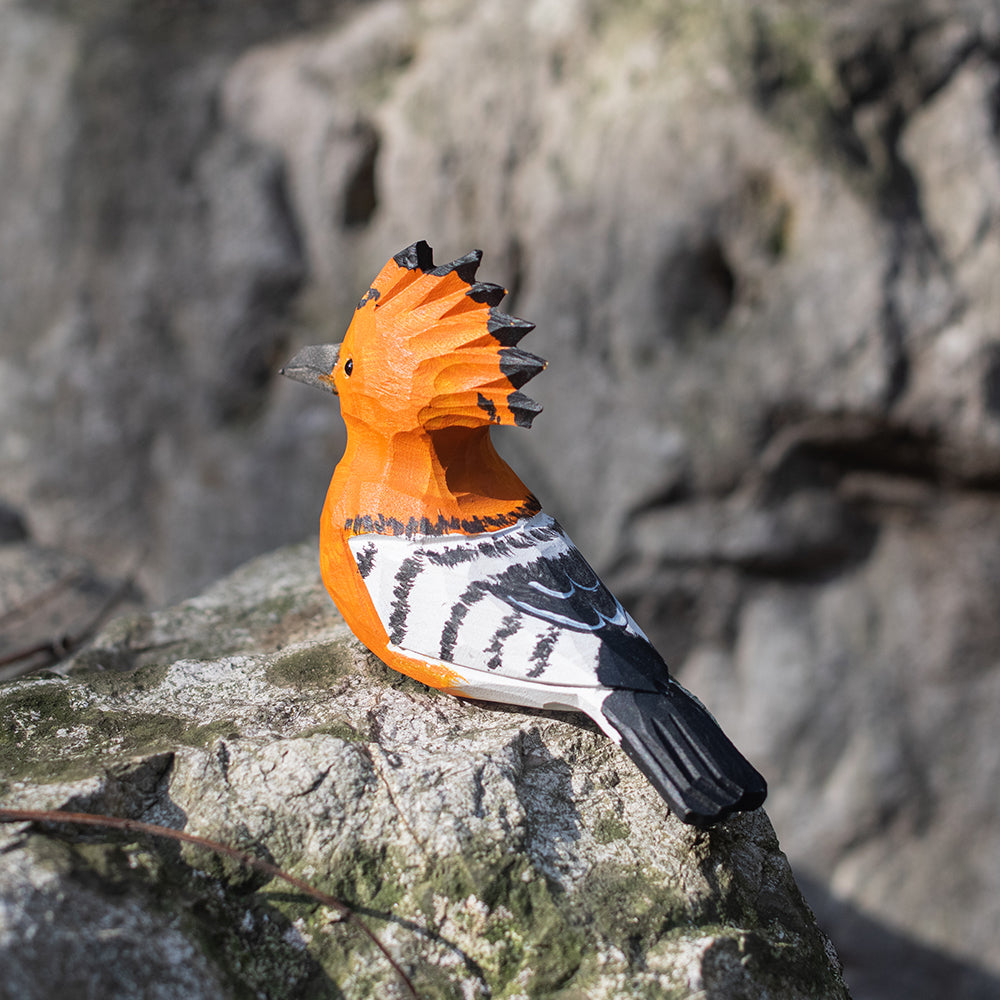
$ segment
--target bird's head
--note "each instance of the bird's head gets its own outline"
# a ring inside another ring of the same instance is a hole
[[[496,308],[506,292],[501,286],[474,280],[482,255],[478,249],[448,264],[434,267],[431,248],[422,240],[400,251],[385,265],[359,303],[342,344],[305,347],[281,371],[289,377],[330,390],[340,396],[343,415],[348,424],[357,421],[388,434],[422,429],[432,431],[456,427],[476,428],[498,423],[529,426],[542,407],[518,390],[546,366],[544,360],[515,346],[534,325],[501,312]]]

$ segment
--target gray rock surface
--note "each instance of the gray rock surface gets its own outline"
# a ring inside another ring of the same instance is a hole
[[[805,906],[764,812],[748,814],[707,833],[676,822],[633,765],[582,717],[529,712],[453,699],[393,673],[365,653],[333,610],[318,580],[312,545],[258,559],[200,596],[167,611],[117,619],[60,674],[49,673],[0,685],[0,797],[6,806],[100,812],[170,825],[260,854],[354,905],[408,969],[422,997],[652,998],[698,995],[766,1000],[847,997],[835,954]],[[382,957],[325,908],[198,849],[101,833],[49,833],[6,826],[0,830],[0,996],[14,1000],[72,998],[398,997],[401,987]]]
[[[294,346],[339,338],[360,292],[392,251],[425,237],[443,260],[481,245],[485,277],[510,287],[509,309],[538,323],[530,347],[551,361],[531,390],[547,408],[530,433],[509,433],[500,446],[622,597],[683,679],[707,701],[771,780],[770,814],[791,857],[846,940],[863,944],[844,953],[860,999],[950,995],[963,1000],[1000,993],[1000,825],[995,738],[1000,696],[996,608],[1000,602],[1000,139],[997,131],[1000,13],[996,0],[896,0],[616,3],[611,0],[523,0],[474,6],[451,0],[184,5],[0,0],[0,500],[19,513],[32,544],[89,559],[104,581],[128,571],[145,551],[139,580],[153,606],[191,592],[249,556],[312,530],[342,438],[331,402],[273,375]],[[874,927],[891,936],[895,967],[947,969],[901,987],[879,965]]]

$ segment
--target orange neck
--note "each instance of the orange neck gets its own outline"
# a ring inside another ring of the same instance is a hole
[[[537,501],[493,447],[488,426],[475,428],[455,427],[434,431],[421,430],[387,435],[376,433],[367,424],[349,422],[347,449],[336,470],[328,494],[325,516],[353,533],[375,532],[385,534],[493,531],[540,509]]]

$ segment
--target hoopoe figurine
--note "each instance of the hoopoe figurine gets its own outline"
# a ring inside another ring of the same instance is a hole
[[[583,711],[636,762],[681,821],[707,827],[733,812],[758,808],[766,796],[766,782],[729,741],[708,711],[671,677],[662,658],[563,531],[493,448],[491,424],[530,426],[541,407],[519,390],[546,362],[516,345],[534,326],[497,310],[505,289],[475,280],[480,250],[435,268],[430,247],[422,240],[394,255],[362,297],[342,344],[302,348],[281,373],[338,394],[347,431],[347,448],[334,473],[322,514],[320,544],[321,575],[336,605],[358,638],[389,666],[427,684],[460,695],[544,709]]]

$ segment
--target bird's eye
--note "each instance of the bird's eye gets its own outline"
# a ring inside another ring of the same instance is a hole
[[[353,371],[353,359],[348,358],[344,365],[344,373],[345,377],[350,377]]]

